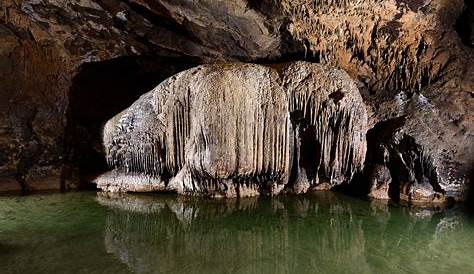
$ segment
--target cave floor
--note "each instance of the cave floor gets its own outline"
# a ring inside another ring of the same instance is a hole
[[[370,202],[335,193],[322,193],[309,195],[218,200],[151,194],[114,194],[89,191],[60,194],[39,194],[27,196],[0,196],[0,273],[257,273],[472,273],[474,266],[472,248],[474,244],[474,222],[460,206],[442,210],[416,209],[378,202]]]

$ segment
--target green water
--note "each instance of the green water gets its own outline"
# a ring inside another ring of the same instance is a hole
[[[62,194],[35,195],[23,197],[0,197],[0,273],[236,273],[474,273],[474,222],[459,209],[437,211],[405,208],[370,202],[331,193],[300,197],[289,197],[231,200],[206,200],[167,196],[138,195],[114,196],[85,192]]]

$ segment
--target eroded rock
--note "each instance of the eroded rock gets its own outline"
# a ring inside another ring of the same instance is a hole
[[[316,188],[330,188],[349,181],[356,172],[361,170],[364,162],[366,149],[367,113],[356,85],[345,72],[321,65],[302,62],[297,62],[273,68],[259,65],[243,64],[204,65],[180,73],[166,80],[150,92],[144,95],[129,108],[108,121],[104,129],[104,143],[108,163],[115,170],[96,179],[98,187],[110,191],[138,191],[171,190],[184,194],[196,194],[231,197],[240,196],[255,196],[261,194],[279,194],[283,189],[300,193]]]

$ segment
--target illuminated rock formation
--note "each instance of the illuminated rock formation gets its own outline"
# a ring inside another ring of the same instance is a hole
[[[355,84],[345,72],[327,66],[302,62],[296,62],[273,68],[261,65],[245,64],[205,65],[188,70],[171,77],[143,96],[130,107],[107,122],[104,129],[104,145],[108,163],[112,171],[96,179],[99,188],[109,191],[175,191],[182,194],[194,194],[229,197],[279,193],[283,190],[300,193],[313,189],[328,189],[349,181],[356,172],[362,170],[366,149],[367,115],[364,104]]]

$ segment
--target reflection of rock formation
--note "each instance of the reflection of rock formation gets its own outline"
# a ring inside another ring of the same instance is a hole
[[[425,266],[436,256],[437,264],[446,256],[453,254],[442,254],[442,246],[453,247],[452,237],[459,239],[468,236],[459,233],[463,225],[464,219],[455,212],[447,213],[432,211],[428,214],[406,208],[380,207],[376,210],[369,203],[329,193],[320,193],[316,196],[292,198],[282,197],[277,199],[257,198],[218,200],[201,200],[194,198],[166,196],[138,196],[127,194],[101,194],[98,202],[114,207],[108,215],[105,242],[107,250],[117,256],[133,270],[139,273],[187,273],[223,273],[227,272],[266,273],[335,273],[384,273],[388,266],[395,272],[401,268],[418,274],[421,270],[432,270],[435,266]],[[466,254],[459,254],[460,268],[470,261]],[[148,208],[161,208],[151,213]],[[473,242],[467,238],[466,244]],[[416,253],[416,259],[410,258]],[[139,212],[141,206],[144,210]]]
[[[139,196],[123,195],[116,195],[109,193],[102,192],[97,194],[97,198],[100,203],[109,207],[116,208],[123,210],[142,213],[151,213],[160,212],[166,205],[163,203],[158,203],[154,202],[153,197],[143,195]]]
[[[109,165],[114,168],[113,172],[98,178],[97,183],[100,188],[110,191],[145,191],[172,190],[184,194],[234,197],[254,196],[264,193],[277,194],[285,188],[298,193],[314,189],[328,189],[349,180],[363,165],[366,149],[367,114],[365,106],[355,84],[345,72],[325,66],[302,62],[297,62],[273,68],[259,65],[244,64],[200,66],[178,74],[164,81],[152,91],[144,95],[128,109],[109,120],[104,129],[104,144]]]
[[[359,223],[351,221],[352,215],[350,208],[337,204],[329,208],[321,208],[312,201],[304,199],[289,202],[285,200],[259,200],[255,198],[201,201],[196,199],[169,197],[156,197],[153,202],[164,206],[164,210],[151,214],[147,213],[149,206],[144,207],[144,214],[126,210],[113,210],[108,217],[105,241],[107,250],[117,255],[121,260],[139,273],[162,272],[168,273],[181,271],[199,273],[217,273],[224,270],[216,268],[216,264],[227,267],[225,271],[229,272],[266,273],[288,273],[299,269],[303,271],[325,269],[319,260],[326,257],[337,256],[342,260],[348,260],[354,256],[360,257],[363,252],[363,233]],[[119,202],[120,198],[114,198],[115,207],[120,206],[126,209],[135,208],[132,197],[136,197],[135,202],[143,207],[143,201],[140,197],[126,195],[123,201]],[[312,219],[302,219],[293,226],[288,225],[292,219],[307,215],[314,217],[315,213],[322,218]],[[99,194],[101,203],[110,203],[106,197],[124,197],[125,194]],[[312,252],[311,258],[298,258],[299,248],[308,248],[308,252]],[[363,272],[369,268],[362,263],[354,268]],[[308,239],[303,237],[306,233],[314,246],[304,246]],[[343,230],[349,225],[350,231]],[[189,270],[187,266],[194,266]],[[182,214],[187,212],[195,214]]]

